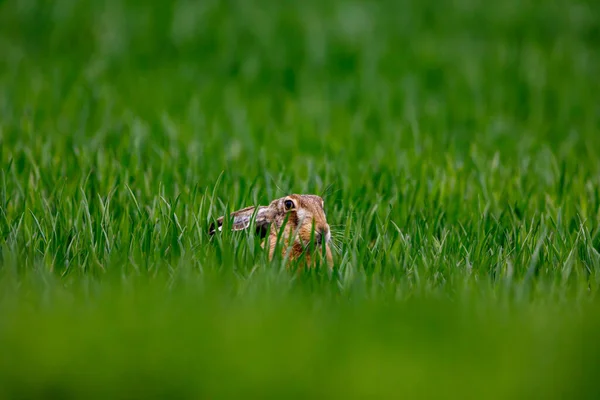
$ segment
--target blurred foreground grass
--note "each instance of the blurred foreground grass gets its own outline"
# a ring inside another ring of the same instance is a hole
[[[151,4],[133,1],[20,0],[0,2],[0,397],[278,397],[397,397],[550,398],[597,397],[600,260],[600,104],[599,3],[594,1],[375,1],[158,1]],[[341,247],[334,270],[293,273],[267,261],[253,235],[224,233],[211,241],[207,236],[208,223],[219,214],[251,204],[264,203],[290,192],[324,194],[328,217]]]
[[[77,287],[59,288],[61,283],[54,283],[51,295],[42,283],[4,298],[0,310],[2,354],[0,396],[25,398],[126,398],[169,397],[236,398],[240,397],[305,398],[423,397],[490,398],[594,398],[598,393],[597,378],[600,356],[597,339],[600,322],[598,307],[549,303],[536,305],[525,302],[511,306],[493,303],[490,296],[473,295],[460,301],[419,297],[401,302],[370,301],[366,299],[330,299],[286,293],[279,288],[256,294],[243,291],[236,297],[215,280],[202,288],[194,281],[172,287],[169,291],[155,285],[135,284],[101,286],[89,280]],[[285,287],[285,278],[272,281]]]

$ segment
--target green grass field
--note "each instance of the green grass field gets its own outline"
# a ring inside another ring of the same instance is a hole
[[[137,1],[7,0],[0,3],[0,398],[569,398],[598,398],[600,361],[600,2],[571,0],[339,1],[335,0]],[[253,234],[224,232],[210,240],[207,227],[214,218],[247,205],[263,204],[289,193],[315,193],[325,197],[327,216],[339,245],[334,268],[296,272],[268,259]]]

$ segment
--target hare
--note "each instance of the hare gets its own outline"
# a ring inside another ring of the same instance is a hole
[[[333,260],[330,246],[331,234],[324,210],[324,201],[320,196],[291,194],[285,197],[273,200],[268,206],[249,207],[241,209],[232,213],[233,221],[232,230],[237,231],[247,229],[250,225],[252,216],[255,215],[256,227],[257,232],[263,237],[267,237],[262,246],[269,245],[269,259],[272,260],[276,250],[277,241],[280,240],[283,257],[289,256],[289,260],[297,260],[303,253],[308,264],[312,263],[312,255],[309,246],[314,237],[314,249],[318,253],[322,245],[325,245],[326,259],[328,266],[332,266]],[[225,216],[217,218],[217,230],[221,231]],[[215,227],[212,223],[209,232],[212,236],[215,232]]]

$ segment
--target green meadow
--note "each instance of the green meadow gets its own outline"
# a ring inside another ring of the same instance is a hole
[[[140,1],[7,0],[0,2],[0,398],[456,398],[600,398],[600,46],[600,1],[367,0],[216,0]],[[225,231],[211,238],[207,228],[217,217],[249,205],[264,205],[291,192],[322,195],[336,248],[334,267],[298,270],[277,259],[270,261],[254,233]]]

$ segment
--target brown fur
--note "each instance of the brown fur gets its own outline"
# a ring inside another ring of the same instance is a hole
[[[320,233],[321,240],[325,241],[326,261],[330,267],[334,262],[329,244],[330,236],[330,230],[323,207],[323,199],[315,195],[303,195],[293,194],[272,201],[269,206],[247,207],[232,213],[233,221],[233,230],[247,229],[250,225],[251,216],[256,215],[256,221],[257,231],[263,232],[267,237],[262,246],[269,245],[269,259],[273,259],[279,234],[283,258],[289,255],[289,260],[295,260],[304,255],[306,262],[310,265],[314,259],[308,247],[311,242],[314,223],[315,241],[315,250],[320,255],[321,246],[318,239]],[[286,210],[284,203],[289,200],[295,204],[291,210]],[[222,226],[225,217],[221,217],[217,220],[219,231]],[[214,226],[211,226],[210,233],[215,233]],[[288,219],[284,226],[286,215]]]

